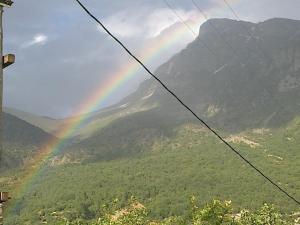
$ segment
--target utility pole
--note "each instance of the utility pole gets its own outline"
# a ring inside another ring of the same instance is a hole
[[[3,8],[5,7],[9,7],[14,3],[10,0],[0,0],[0,58],[2,61],[0,64],[0,164],[2,160],[3,144],[3,69],[8,66],[14,63],[15,59],[14,55],[10,54],[5,56],[3,56],[3,25],[2,21],[3,17]],[[9,199],[9,193],[7,192],[0,192],[0,225],[3,225],[3,211],[4,205]]]

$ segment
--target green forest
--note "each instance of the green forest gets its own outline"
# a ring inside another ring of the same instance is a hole
[[[175,131],[176,135],[172,138],[164,138],[156,140],[149,151],[126,158],[82,164],[69,164],[58,166],[49,166],[34,182],[22,198],[10,212],[6,220],[6,224],[37,224],[52,215],[63,215],[70,224],[93,224],[96,218],[100,218],[105,207],[104,206],[117,199],[114,207],[125,208],[133,195],[147,208],[147,220],[162,220],[175,217],[189,218],[191,207],[190,200],[191,196],[195,196],[198,206],[203,208],[206,204],[214,199],[218,199],[222,202],[232,200],[231,208],[235,214],[244,209],[257,210],[266,203],[279,209],[282,214],[290,214],[297,211],[297,206],[261,177],[257,175],[255,171],[243,163],[219,141],[200,126],[192,125],[179,126]],[[253,130],[246,131],[235,136],[229,136],[228,140],[239,149],[242,154],[258,167],[262,169],[275,181],[295,196],[299,196],[299,155],[300,119],[293,121],[285,127],[277,129]],[[9,172],[1,180],[1,187],[13,192],[14,184],[21,180],[22,172],[17,172],[12,182],[6,182],[13,176]],[[223,224],[221,223],[204,223],[200,222],[195,224]],[[57,224],[49,220],[46,224]],[[269,224],[282,224],[280,223],[265,223]],[[15,204],[13,199],[11,204]],[[108,207],[110,211],[113,207]]]
[[[0,78],[6,78],[0,125],[0,225],[249,225],[300,225],[300,24],[299,15],[300,1],[286,4],[278,1],[224,1],[207,0],[178,1],[174,0],[142,1],[138,0],[116,1],[103,0],[93,1],[60,1],[59,7],[51,1],[18,1],[7,16],[9,23],[4,26],[9,35],[4,47],[16,55],[18,62]],[[0,0],[0,10],[13,3],[9,0]],[[194,34],[187,38],[188,29]]]

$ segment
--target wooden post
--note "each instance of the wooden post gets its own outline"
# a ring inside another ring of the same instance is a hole
[[[10,0],[0,0],[0,60],[3,60],[0,64],[0,164],[2,163],[3,151],[3,99],[3,68],[7,66],[8,66],[14,62],[14,56],[10,55],[8,55],[5,60],[5,58],[3,58],[3,25],[2,21],[3,17],[3,7],[9,7],[14,3]],[[4,203],[5,203],[9,200],[9,196],[7,192],[0,192],[0,225],[3,225],[3,211]]]
[[[3,225],[3,205],[4,204],[0,203],[0,225]]]
[[[9,194],[8,192],[0,192],[0,225],[3,225],[3,212],[4,204],[10,199]]]
[[[0,60],[2,60],[0,68],[0,163],[2,162],[3,152],[3,126],[2,128],[3,122],[3,114],[2,110],[3,100],[3,68],[4,63],[3,58],[3,25],[2,21],[3,17],[3,8],[5,7],[9,7],[14,3],[10,0],[0,0]]]
[[[2,156],[3,152],[3,126],[2,128],[3,122],[3,114],[2,110],[3,94],[3,66],[0,66],[0,163],[1,163],[3,155]],[[3,65],[3,26],[2,22],[3,12],[3,7],[4,6],[0,5],[0,59],[2,60],[1,64]],[[0,224],[1,225],[1,222]]]

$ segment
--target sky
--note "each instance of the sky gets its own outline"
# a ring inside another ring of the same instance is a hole
[[[16,54],[16,63],[5,69],[4,82],[4,106],[13,108],[40,115],[61,118],[75,114],[79,106],[117,70],[132,60],[116,43],[103,32],[97,24],[86,15],[74,0],[38,0],[15,0],[13,7],[4,9],[4,52]],[[92,13],[104,23],[119,38],[134,52],[139,55],[141,49],[145,49],[162,36],[182,25],[179,19],[167,6],[163,0],[82,0]],[[300,6],[300,0],[227,0],[238,13],[242,20],[257,22],[276,17],[280,17],[300,20],[299,10]],[[167,0],[187,23],[196,22],[200,26],[193,32],[198,33],[201,25],[205,20],[194,6],[191,0]],[[133,78],[117,91],[103,104],[98,107],[102,108],[114,104],[136,89],[142,81],[150,77],[141,69]],[[195,0],[205,13],[211,18],[234,18],[222,0]],[[148,64],[152,71],[195,39],[195,35],[187,29],[186,35],[171,47],[162,53]]]

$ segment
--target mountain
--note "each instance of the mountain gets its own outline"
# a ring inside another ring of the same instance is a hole
[[[3,116],[3,129],[4,133],[3,138],[3,151],[2,158],[0,166],[0,170],[11,168],[9,169],[16,168],[23,165],[30,160],[33,155],[38,151],[40,147],[49,140],[54,138],[53,136],[47,133],[41,129],[31,125],[25,121],[18,118],[10,114],[4,113]]]
[[[199,36],[184,49],[158,68],[154,73],[196,112],[217,129],[229,132],[235,132],[250,128],[282,126],[299,114],[300,106],[300,21],[279,18],[275,18],[258,23],[254,23],[224,19],[212,19],[206,22],[200,27]],[[153,79],[148,79],[142,83],[134,93],[125,98],[118,104],[90,114],[84,126],[74,134],[80,141],[89,142],[88,138],[96,139],[104,133],[110,133],[117,127],[125,126],[133,130],[136,116],[139,125],[143,129],[153,128],[157,121],[167,121],[165,127],[170,127],[191,121],[196,122],[192,116],[181,106]],[[59,127],[73,120],[69,118],[59,120],[31,114],[14,109],[6,108],[5,111],[49,133],[55,134]],[[212,23],[218,29],[218,33],[211,25]],[[161,129],[158,125],[155,129]],[[116,132],[118,135],[121,131]]]
[[[300,114],[300,21],[278,18],[274,18],[257,24],[253,23],[226,19],[212,19],[201,26],[199,36],[184,49],[158,68],[154,73],[188,105],[213,127],[226,134],[238,132],[253,128],[269,128],[283,126]],[[192,123],[200,124],[190,114],[153,79],[148,79],[140,85],[136,92],[125,98],[119,104],[93,114],[84,129],[79,132],[81,136],[81,142],[71,147],[68,151],[83,154],[92,155],[92,158],[108,159],[131,155],[149,150],[150,146],[159,138],[169,138],[174,134],[173,129],[181,124]],[[211,23],[218,29],[218,33],[212,28]],[[205,45],[209,46],[208,50]]]
[[[262,127],[271,127],[283,125],[294,118],[300,111],[300,33],[300,22],[295,20],[276,18],[257,23],[224,19],[212,19],[206,22],[200,27],[199,36],[184,49],[158,68],[154,73],[162,80],[182,99],[215,128],[232,132],[239,131],[247,128]],[[81,140],[93,136],[96,131],[119,118],[123,118],[134,113],[145,112],[153,109],[166,117],[176,117],[176,122],[180,121],[184,122],[193,118],[153,79],[148,79],[142,83],[134,93],[125,98],[118,104],[88,115],[88,119],[82,129],[73,135]],[[46,131],[55,135],[55,131],[68,122],[68,118],[59,120],[35,115],[13,109],[6,109],[7,112],[20,118]],[[217,33],[211,24],[218,29]],[[205,46],[209,46],[209,51]]]
[[[167,84],[171,89],[200,115],[216,127],[221,129],[232,130],[240,130],[251,127],[272,126],[279,126],[293,119],[300,111],[300,21],[275,18],[257,24],[226,19],[213,19],[203,24],[200,29],[199,37],[182,51],[157,69],[155,74]],[[140,86],[139,90],[126,99],[122,104],[134,102],[137,100],[146,99],[147,103],[157,104],[162,108],[170,107],[169,114],[179,110],[183,107],[178,107],[166,93],[154,80],[149,80]],[[212,22],[222,35],[222,39],[211,26]],[[204,43],[209,47],[213,54],[205,48]]]

